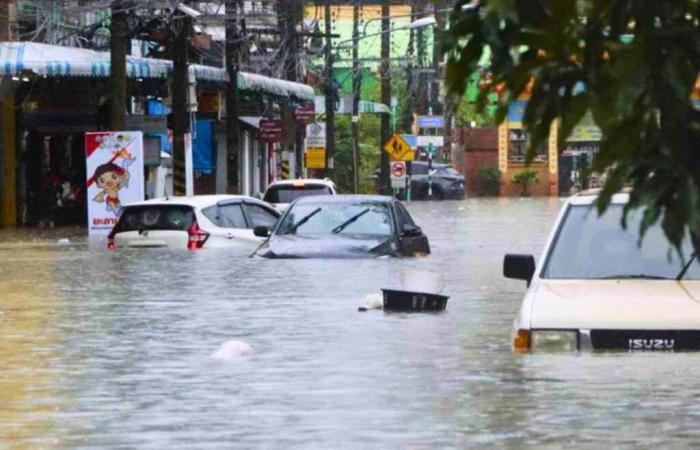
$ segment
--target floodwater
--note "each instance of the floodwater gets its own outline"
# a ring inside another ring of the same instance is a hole
[[[277,260],[233,259],[224,251],[175,252],[159,251],[107,252],[103,245],[90,243],[76,230],[53,230],[49,232],[4,231],[0,236],[0,449],[76,449],[363,448],[590,448],[689,447],[700,440],[700,354],[630,354],[516,355],[510,350],[509,331],[525,289],[524,283],[502,279],[500,262],[507,251],[539,254],[562,202],[555,200],[493,200],[410,204],[409,209],[430,238],[434,254],[417,260]],[[450,301],[442,314],[392,314],[379,311],[357,312],[360,299],[385,287],[398,287],[406,270],[441,272]],[[224,361],[210,356],[224,341],[244,340],[254,351]],[[69,236],[70,245],[57,245],[58,238]]]

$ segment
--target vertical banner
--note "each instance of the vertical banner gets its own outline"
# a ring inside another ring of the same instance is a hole
[[[144,200],[143,137],[141,132],[111,132],[89,132],[85,134],[88,217],[88,225],[89,235],[108,234],[117,221],[123,205]]]

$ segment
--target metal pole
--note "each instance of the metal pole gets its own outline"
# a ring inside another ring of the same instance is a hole
[[[428,147],[428,162],[429,160],[428,167],[428,199],[432,199],[433,195],[432,190],[432,177],[433,155],[433,146],[431,142]]]
[[[353,77],[352,88],[353,92],[352,115],[352,135],[353,169],[353,192],[358,194],[359,188],[359,162],[360,158],[359,137],[359,108],[361,84],[361,78],[360,65],[358,60],[359,54],[359,1],[355,0],[353,7],[353,48],[352,52],[353,64],[352,63]]]

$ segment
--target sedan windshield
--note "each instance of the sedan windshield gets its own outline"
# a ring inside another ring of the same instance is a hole
[[[630,211],[627,221],[627,229],[622,229],[621,222],[624,205],[611,205],[606,213],[600,218],[594,206],[570,206],[554,243],[541,277],[552,279],[675,279],[682,273],[686,262],[690,264],[683,277],[686,280],[700,280],[700,264],[697,257],[691,262],[693,255],[693,249],[689,239],[684,240],[682,248],[682,258],[668,242],[660,225],[656,224],[649,229],[640,245],[638,245],[639,228],[642,216],[641,210]]]
[[[386,205],[374,203],[358,203],[354,204],[344,203],[308,203],[299,205],[294,205],[285,217],[277,230],[277,234],[292,234],[310,236],[328,235],[384,237],[392,235],[393,229],[390,213]]]

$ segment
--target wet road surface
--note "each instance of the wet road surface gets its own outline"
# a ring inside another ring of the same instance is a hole
[[[0,234],[0,449],[51,449],[378,448],[437,448],[688,447],[700,439],[700,395],[697,391],[700,354],[633,354],[515,355],[510,349],[509,331],[525,289],[524,283],[501,278],[501,259],[506,252],[539,254],[561,204],[558,200],[500,200],[409,204],[409,209],[430,238],[433,255],[416,260],[277,260],[233,259],[224,251],[137,251],[108,253],[101,243],[88,242],[78,230],[4,231]],[[446,313],[411,315],[356,311],[360,299],[385,287],[400,287],[403,272],[414,269],[442,273],[449,298]],[[234,339],[248,343],[253,353],[223,361],[209,357],[222,343]],[[56,240],[70,234],[71,245],[57,245]]]

